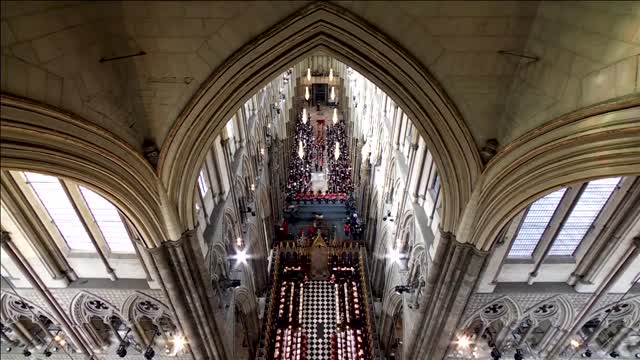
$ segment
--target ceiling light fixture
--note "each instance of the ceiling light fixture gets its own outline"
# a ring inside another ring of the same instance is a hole
[[[334,108],[332,119],[334,125],[337,124],[338,120],[337,108]]]
[[[330,82],[333,81],[333,70],[331,67],[329,75],[329,80]]]
[[[334,152],[334,157],[336,161],[339,159],[340,155],[339,142],[336,142]]]
[[[305,100],[307,100],[308,101],[310,97],[309,91],[309,87],[307,85],[305,88]]]
[[[303,123],[306,124],[307,122],[307,113],[306,108],[303,108],[302,119]]]
[[[332,86],[331,89],[330,97],[331,101],[335,101],[335,87]]]
[[[307,70],[307,80],[310,81],[311,81],[311,72],[309,67]]]
[[[304,151],[302,141],[300,140],[299,142],[298,155],[301,160],[304,158]]]

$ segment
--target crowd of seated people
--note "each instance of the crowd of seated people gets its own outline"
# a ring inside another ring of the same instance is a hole
[[[266,351],[261,352],[264,358],[271,360],[290,359],[303,360],[307,359],[307,346],[308,336],[302,328],[302,319],[304,300],[304,288],[303,284],[307,281],[311,263],[309,255],[300,255],[294,251],[282,252],[278,256],[278,261],[272,274],[276,285],[272,288],[267,320],[263,330],[266,334]]]
[[[302,115],[299,113],[296,123],[294,138],[294,144],[292,144],[287,186],[287,194],[293,194],[305,192],[311,187],[311,175],[313,152],[311,151],[314,147],[314,138],[312,128],[308,120],[306,124],[302,122]],[[298,153],[300,143],[302,143],[305,156],[301,159]]]
[[[325,204],[338,202],[343,203],[346,201],[347,197],[345,193],[341,193],[323,192],[319,190],[318,192],[309,191],[302,193],[297,193],[288,197],[287,199],[289,202],[306,204],[309,203],[311,204],[316,203],[320,204],[324,202]]]
[[[336,313],[337,331],[331,336],[331,360],[365,360],[372,359],[370,337],[370,321],[367,315],[368,305],[365,298],[366,290],[363,284],[364,275],[360,266],[360,257],[358,252],[344,252],[339,255],[331,255],[328,260],[331,275],[330,280],[334,285],[336,294]]]
[[[328,177],[328,184],[330,191],[335,192],[351,193],[353,190],[348,143],[344,121],[340,121],[334,125],[327,127],[326,143],[327,147],[328,167],[329,172]],[[338,143],[338,148],[339,156],[337,160],[335,157],[336,143]]]

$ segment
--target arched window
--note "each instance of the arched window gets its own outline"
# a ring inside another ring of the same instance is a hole
[[[131,233],[121,213],[112,203],[90,189],[67,180],[63,180],[52,176],[29,172],[20,173],[12,171],[11,175],[18,184],[18,189],[24,193],[28,199],[33,199],[31,204],[41,216],[44,223],[54,239],[59,239],[61,249],[66,252],[93,253],[97,251],[104,253],[132,254],[136,253],[131,237]]]
[[[141,292],[137,292],[126,300],[123,306],[123,311],[127,316],[127,320],[132,326],[132,334],[136,343],[140,345],[140,348],[146,348],[150,346],[163,354],[172,356],[181,354],[185,351],[183,334],[179,331],[176,322],[168,307],[158,300]]]
[[[39,351],[47,357],[58,351],[72,353],[76,351],[73,346],[73,344],[69,341],[54,317],[38,306],[23,298],[10,293],[2,293],[0,304],[1,302],[2,339],[5,351],[23,352],[24,355],[28,352],[34,353]]]
[[[621,182],[621,178],[606,178],[591,181],[569,188],[564,188],[551,193],[537,200],[526,209],[518,230],[508,254],[508,258],[530,258],[541,244],[545,244],[545,248],[549,247],[546,256],[573,256],[576,250],[589,231],[593,229],[594,223],[598,218]],[[548,238],[550,241],[541,241]],[[557,227],[552,224],[559,224]]]

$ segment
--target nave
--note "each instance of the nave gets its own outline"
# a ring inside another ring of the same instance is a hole
[[[364,227],[355,209],[349,157],[348,141],[344,122],[338,119],[338,105],[326,106],[318,104],[307,111],[310,102],[308,98],[296,120],[293,145],[290,150],[292,159],[288,175],[286,203],[287,215],[279,227],[275,241],[271,279],[272,287],[267,296],[266,313],[259,358],[274,360],[278,359],[313,360],[327,359],[338,360],[361,360],[376,359],[370,315],[369,290],[366,272],[366,253],[360,238]],[[331,121],[327,121],[326,113],[334,115]]]

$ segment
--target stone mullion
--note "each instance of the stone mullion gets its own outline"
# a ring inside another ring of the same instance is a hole
[[[577,265],[569,280],[569,284],[573,286],[579,283],[593,283],[600,270],[610,256],[612,252],[620,246],[620,242],[623,238],[623,234],[627,232],[630,227],[640,214],[640,208],[636,205],[640,200],[640,180],[636,180],[634,184],[625,195],[614,211],[612,216],[601,232],[594,241],[592,247]]]
[[[100,243],[97,238],[99,231],[93,231],[86,217],[82,214],[87,212],[90,214],[86,203],[84,202],[84,198],[80,199],[78,197],[74,197],[73,194],[80,191],[75,187],[73,193],[69,188],[75,185],[70,185],[63,181],[59,180],[62,187],[68,197],[73,209],[94,247],[108,275],[112,281],[116,281],[117,277],[114,270],[110,265],[108,259],[108,250],[103,238]],[[95,226],[95,220],[92,216],[93,222]],[[84,208],[82,212],[81,206]]]
[[[65,278],[69,282],[77,280],[78,277],[54,240],[31,205],[14,179],[8,172],[3,171],[1,174],[1,183],[0,192],[3,202],[17,224],[23,232],[37,255],[49,272],[53,279],[61,279]]]
[[[9,325],[12,330],[20,339],[24,344],[26,350],[32,347],[41,348],[41,346],[33,336],[33,334],[23,325],[18,321],[17,321]]]
[[[193,229],[183,234],[179,240],[163,242],[159,247],[148,250],[156,263],[159,275],[163,282],[178,322],[188,339],[190,348],[195,359],[227,359],[226,352],[223,344],[219,325],[215,315],[214,296],[212,286],[207,280],[208,275],[204,266],[204,259],[201,252],[193,249],[195,241]]]
[[[435,163],[433,157],[429,153],[427,148],[425,156],[425,164],[428,158],[429,160],[429,167],[427,171],[426,170],[426,175],[423,175],[420,182],[418,186],[418,203],[422,206],[426,200],[429,185],[429,181],[434,171],[437,171],[435,167]],[[424,171],[424,167],[422,170]],[[435,202],[434,205],[435,207]]]
[[[151,260],[148,255],[145,251],[141,251],[142,243],[138,236],[134,227],[130,223],[124,215],[118,211],[118,214],[133,245],[134,250],[140,261],[142,267],[145,273],[146,281],[150,282],[155,280],[150,273],[148,264]]]
[[[417,170],[418,170],[416,174],[411,173],[410,175],[412,179],[411,194],[413,203],[417,203],[419,195],[420,185],[422,181],[427,154],[427,150],[426,145],[421,139],[419,142],[417,165],[418,164]]]
[[[224,188],[224,184],[221,177],[220,172],[220,165],[218,162],[218,157],[215,150],[215,146],[211,149],[213,167],[212,171],[215,175],[216,183],[216,192],[217,190],[216,198],[217,202],[223,200]]]
[[[534,266],[529,275],[528,282],[530,285],[534,283],[539,270],[552,247],[554,239],[574,207],[577,200],[584,186],[568,187],[556,209],[540,240],[533,253]]]
[[[72,343],[78,351],[88,354],[93,358],[93,353],[90,346],[86,343],[80,340],[82,337],[81,333],[76,332],[76,328],[71,319],[66,315],[65,311],[52,294],[12,241],[8,232],[2,230],[1,237],[1,244],[2,248],[10,257],[23,275],[46,303],[58,321],[63,331],[70,339]]]

